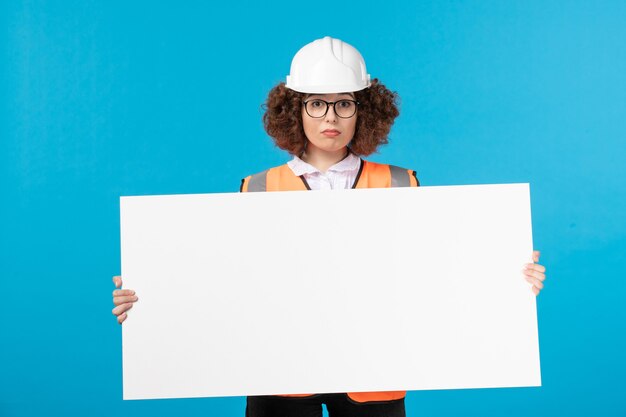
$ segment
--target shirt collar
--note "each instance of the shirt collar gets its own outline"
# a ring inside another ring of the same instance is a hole
[[[360,158],[350,151],[347,156],[342,160],[331,166],[327,171],[342,172],[358,170],[360,166]],[[304,174],[321,173],[318,169],[299,158],[297,155],[292,160],[287,163],[289,167],[297,177]]]

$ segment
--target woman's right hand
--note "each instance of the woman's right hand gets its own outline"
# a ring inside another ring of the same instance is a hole
[[[135,302],[139,299],[135,295],[135,291],[127,289],[117,289],[113,291],[113,302],[116,307],[111,311],[117,318],[118,323],[121,324],[127,317],[127,311],[132,308],[134,302]],[[113,279],[116,288],[120,288],[122,285],[122,280],[121,276],[114,276]]]

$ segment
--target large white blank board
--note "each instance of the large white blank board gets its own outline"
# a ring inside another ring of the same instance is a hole
[[[534,386],[541,385],[535,298],[520,271],[532,254],[529,184],[512,184],[303,192],[241,193],[121,197],[122,273],[125,287],[135,289],[139,298],[123,327],[123,378],[125,399],[258,395],[275,394]]]

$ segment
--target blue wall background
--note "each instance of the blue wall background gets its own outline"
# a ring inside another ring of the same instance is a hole
[[[625,211],[626,99],[626,3],[619,1],[517,1],[330,2],[234,2],[4,1],[0,5],[0,275],[2,279],[0,364],[0,416],[60,415],[65,416],[150,415],[243,416],[244,398],[195,399],[122,402],[121,332],[111,313],[111,276],[119,272],[119,195],[237,191],[241,177],[287,161],[287,155],[274,148],[262,129],[260,106],[270,88],[288,73],[291,57],[302,45],[327,34],[356,45],[366,59],[370,73],[402,96],[401,114],[391,134],[391,144],[371,159],[414,168],[424,185],[531,182],[535,247],[543,251],[542,262],[548,269],[547,287],[538,299],[543,388],[409,392],[407,406],[409,416],[479,416],[626,415]],[[184,302],[184,290],[172,285],[173,298]]]

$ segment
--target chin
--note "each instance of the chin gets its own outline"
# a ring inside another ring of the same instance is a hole
[[[340,150],[344,148],[349,144],[340,142],[333,138],[323,139],[322,143],[314,143],[313,145],[322,150],[327,151],[336,151]]]

